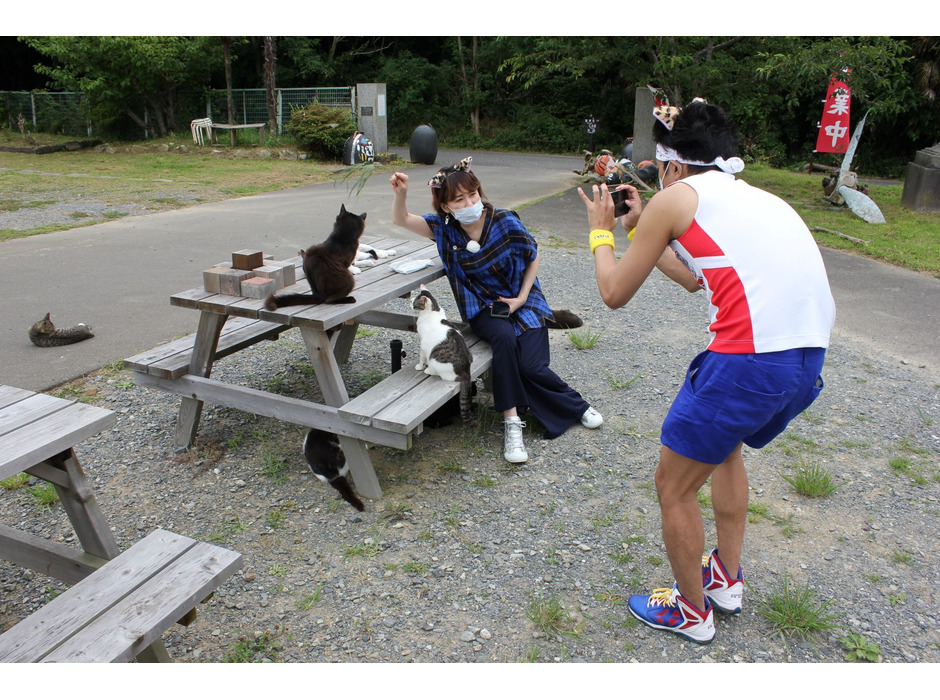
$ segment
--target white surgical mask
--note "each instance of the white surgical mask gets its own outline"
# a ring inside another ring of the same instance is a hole
[[[465,208],[450,211],[458,222],[465,225],[469,225],[474,223],[479,220],[483,212],[484,205],[481,200]]]

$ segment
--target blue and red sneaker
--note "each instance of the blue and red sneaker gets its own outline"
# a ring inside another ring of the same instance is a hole
[[[730,576],[718,556],[718,550],[714,549],[707,555],[703,557],[702,574],[704,593],[714,608],[723,613],[734,615],[739,614],[742,609],[743,585],[743,574],[739,566],[736,578]]]
[[[704,612],[698,609],[680,594],[676,586],[672,588],[654,589],[650,596],[634,595],[629,598],[629,607],[632,614],[643,623],[653,628],[672,632],[685,639],[700,644],[707,644],[714,638],[715,632],[712,606],[706,597]]]

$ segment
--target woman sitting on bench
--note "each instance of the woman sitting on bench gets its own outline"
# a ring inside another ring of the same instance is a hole
[[[550,350],[546,324],[555,320],[537,280],[539,261],[536,243],[514,211],[495,209],[486,199],[479,180],[471,171],[472,157],[441,170],[429,181],[434,212],[423,217],[407,212],[408,175],[398,171],[389,178],[394,193],[393,222],[413,233],[435,241],[462,318],[478,337],[489,342],[493,352],[493,383],[494,409],[503,413],[505,425],[505,459],[513,464],[527,461],[520,416],[529,408],[545,429],[545,439],[557,438],[578,421],[589,428],[598,428],[603,422],[601,415],[549,368]]]

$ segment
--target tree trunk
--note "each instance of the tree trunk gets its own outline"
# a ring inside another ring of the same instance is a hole
[[[231,50],[232,36],[221,37],[223,47],[224,69],[225,73],[228,120],[228,124],[234,124],[235,105],[233,96],[232,77]]]
[[[278,134],[277,116],[277,109],[275,95],[276,42],[274,37],[264,37],[264,71],[268,119],[269,133],[276,135]]]

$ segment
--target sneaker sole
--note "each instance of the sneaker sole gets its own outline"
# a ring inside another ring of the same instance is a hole
[[[734,609],[725,608],[718,604],[715,599],[709,596],[706,596],[715,610],[722,613],[726,615],[737,615],[742,612],[742,608],[738,607]]]
[[[653,629],[670,632],[688,641],[701,645],[706,645],[711,643],[714,639],[714,634],[709,638],[707,640],[697,639],[681,631],[671,627],[657,625],[647,620],[639,615],[630,607],[630,611],[633,616],[642,623]]]

